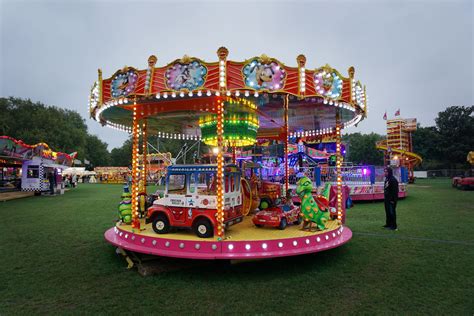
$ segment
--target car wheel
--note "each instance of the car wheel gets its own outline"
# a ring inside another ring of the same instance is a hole
[[[255,226],[259,228],[263,227],[263,225],[261,224],[255,224]]]
[[[153,230],[158,234],[165,234],[169,232],[170,230],[170,226],[168,218],[163,214],[159,214],[153,219],[152,226]]]
[[[266,208],[270,207],[271,203],[270,199],[266,198],[262,198],[259,205],[259,209],[261,210],[268,209]]]
[[[278,228],[281,230],[284,230],[285,229],[287,225],[287,221],[286,218],[282,218],[280,222],[280,224]]]
[[[200,219],[195,223],[194,227],[194,231],[197,236],[201,238],[208,238],[213,236],[213,226],[208,219]]]
[[[292,224],[296,225],[300,225],[301,224],[303,220],[301,216],[298,215],[298,219]]]

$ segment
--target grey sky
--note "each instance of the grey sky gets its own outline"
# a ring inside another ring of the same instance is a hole
[[[224,1],[195,2],[125,1],[12,1],[0,0],[1,24],[0,95],[27,98],[47,104],[77,110],[86,118],[90,131],[108,143],[110,148],[120,146],[127,137],[125,133],[102,127],[88,118],[87,100],[91,85],[97,78],[97,68],[102,68],[105,79],[125,65],[146,69],[148,55],[155,54],[158,58],[157,66],[161,66],[186,54],[210,61],[216,61],[216,49],[224,45],[230,50],[229,59],[240,61],[264,53],[290,66],[296,66],[296,56],[302,52],[307,58],[307,68],[317,68],[327,63],[346,75],[348,66],[356,66],[356,78],[366,85],[370,101],[369,117],[356,128],[348,128],[346,132],[374,132],[385,134],[385,121],[381,120],[385,110],[390,118],[399,107],[403,118],[416,117],[423,126],[433,125],[438,112],[452,105],[473,105],[473,22],[474,14],[473,1],[291,1],[228,2]]]

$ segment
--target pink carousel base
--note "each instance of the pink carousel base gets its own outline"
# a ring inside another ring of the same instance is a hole
[[[191,240],[187,239],[174,239],[163,237],[169,235],[161,235],[151,236],[133,232],[117,226],[109,229],[105,233],[105,239],[113,245],[130,251],[159,256],[179,258],[198,259],[247,259],[270,258],[299,255],[318,252],[331,249],[343,245],[351,239],[352,233],[350,229],[344,226],[339,226],[335,229],[325,231],[316,233],[307,233],[307,236],[290,237],[286,236],[280,239],[256,240],[237,240],[239,241],[225,240],[222,241],[201,239],[197,238]]]

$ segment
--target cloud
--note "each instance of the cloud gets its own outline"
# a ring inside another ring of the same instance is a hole
[[[1,95],[21,97],[79,111],[86,119],[90,130],[113,147],[120,146],[127,135],[101,126],[88,118],[87,99],[91,85],[97,78],[97,69],[101,67],[106,78],[125,65],[146,68],[148,55],[156,54],[160,66],[186,54],[215,62],[217,48],[224,45],[229,49],[231,60],[243,60],[264,53],[288,65],[296,66],[296,56],[301,53],[307,55],[307,68],[316,68],[328,63],[345,75],[349,66],[355,66],[357,79],[366,85],[370,101],[369,118],[346,132],[369,132],[386,133],[382,114],[387,110],[389,117],[400,107],[402,117],[416,117],[425,126],[433,125],[437,113],[452,105],[473,105],[473,5],[471,1],[376,1],[258,2],[150,2],[80,1],[70,2],[48,1],[2,1],[1,6]]]

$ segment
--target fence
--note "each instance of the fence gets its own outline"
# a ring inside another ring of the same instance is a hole
[[[345,184],[362,185],[370,185],[376,183],[384,182],[384,167],[366,166],[343,166],[341,169],[342,182]],[[312,167],[290,168],[289,177],[289,185],[296,185],[297,180],[301,177],[305,176],[312,180],[317,188],[327,182],[336,183],[337,178],[336,171],[336,167],[325,167]],[[262,168],[262,179],[270,181],[284,183],[285,181],[284,172],[281,168],[275,167],[270,168]],[[400,183],[408,183],[408,174],[406,168],[394,168],[393,173],[394,175]]]
[[[472,169],[441,169],[437,170],[427,170],[427,174],[428,178],[442,177],[446,177],[465,176],[474,176],[474,170]]]

